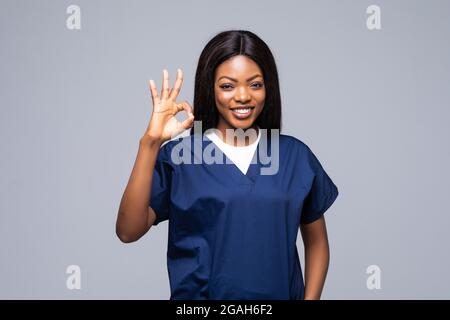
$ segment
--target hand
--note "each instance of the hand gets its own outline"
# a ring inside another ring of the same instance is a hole
[[[176,103],[176,99],[181,89],[183,78],[183,74],[181,69],[178,69],[177,76],[173,89],[169,92],[169,76],[168,72],[165,68],[163,71],[163,84],[161,92],[161,96],[158,96],[157,90],[153,80],[149,80],[150,89],[152,97],[153,106],[153,110],[150,121],[144,136],[148,136],[162,143],[171,139],[182,132],[192,127],[194,123],[194,117],[192,112],[192,108],[185,100],[181,103]],[[175,117],[176,114],[183,110],[187,111],[188,118],[182,122],[178,121]]]

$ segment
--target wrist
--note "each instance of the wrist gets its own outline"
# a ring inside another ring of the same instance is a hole
[[[305,293],[304,300],[320,300],[320,296],[316,295],[306,294]]]
[[[156,147],[158,148],[165,142],[158,138],[152,137],[146,134],[146,135],[143,136],[139,141],[140,146],[149,147]]]

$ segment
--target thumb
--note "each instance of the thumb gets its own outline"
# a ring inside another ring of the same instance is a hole
[[[189,111],[188,115],[187,119],[186,119],[180,123],[180,125],[184,130],[188,129],[192,127],[194,123],[194,117],[192,113],[190,112]]]

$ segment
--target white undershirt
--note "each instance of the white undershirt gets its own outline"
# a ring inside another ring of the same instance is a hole
[[[247,146],[234,146],[226,143],[213,131],[209,131],[204,135],[208,138],[236,165],[243,174],[246,174],[249,167],[253,158],[255,151],[260,140],[260,131],[258,128],[258,133],[256,141],[251,144]]]

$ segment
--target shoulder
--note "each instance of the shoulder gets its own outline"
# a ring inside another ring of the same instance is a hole
[[[296,152],[305,153],[311,152],[311,151],[308,145],[303,141],[296,137],[290,135],[284,134],[280,134],[279,138],[280,140],[280,147],[285,148],[283,149],[291,150]]]
[[[202,135],[196,133],[192,134],[181,136],[180,135],[174,138],[163,143],[160,149],[158,159],[168,162],[173,162],[174,158],[176,163],[184,152],[190,153],[195,148],[194,146],[199,143],[202,144]]]
[[[176,145],[180,143],[192,142],[192,141],[196,135],[191,135],[181,136],[179,135],[167,141],[162,144],[161,149],[171,149]]]
[[[296,137],[284,134],[280,134],[280,154],[284,154],[287,158],[294,157],[296,163],[304,167],[316,168],[321,166],[319,160],[308,144],[302,140]]]
[[[303,141],[297,138],[292,136],[284,135],[283,139],[290,144],[290,148],[294,149],[297,151],[294,153],[297,158],[299,163],[308,167],[314,172],[319,173],[324,171],[321,161],[316,153]]]
[[[159,150],[158,159],[160,161],[170,162],[171,156],[172,151],[175,146],[182,141],[183,138],[179,137],[176,137],[172,139],[164,142],[161,146]]]

